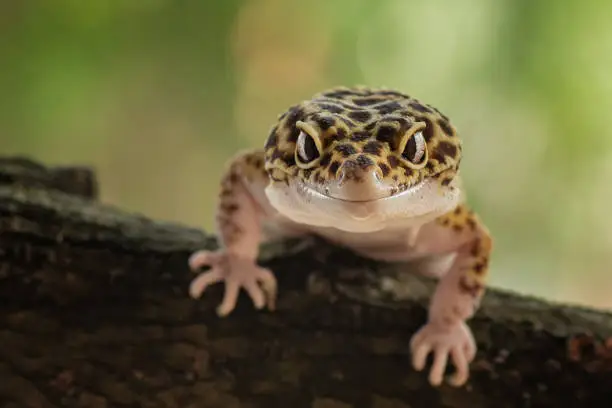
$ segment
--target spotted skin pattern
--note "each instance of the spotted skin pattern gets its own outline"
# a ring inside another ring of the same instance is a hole
[[[437,218],[436,222],[444,227],[452,229],[455,235],[475,236],[469,243],[470,264],[461,278],[459,289],[463,292],[468,293],[475,298],[480,298],[484,293],[489,264],[489,255],[492,250],[492,241],[488,234],[477,230],[483,226],[481,222],[473,211],[469,209],[463,204],[456,207],[453,211],[445,214]]]
[[[432,385],[440,385],[449,359],[457,369],[448,382],[456,387],[465,384],[469,377],[469,364],[476,354],[476,345],[466,321],[473,315],[485,291],[492,245],[490,234],[478,216],[466,205],[458,171],[462,155],[461,139],[448,117],[435,108],[403,93],[392,90],[361,87],[339,87],[321,93],[288,109],[273,126],[262,148],[239,153],[231,160],[222,180],[216,219],[221,247],[216,251],[197,251],[188,261],[194,271],[209,265],[209,271],[199,273],[190,286],[191,297],[199,298],[208,286],[217,282],[225,282],[225,295],[217,310],[223,317],[233,311],[240,288],[247,291],[256,307],[274,309],[276,296],[276,280],[270,271],[256,264],[260,244],[267,239],[266,228],[271,226],[282,235],[317,234],[331,242],[351,248],[362,255],[381,260],[408,261],[425,257],[451,255],[451,262],[427,272],[439,278],[429,309],[428,322],[411,338],[412,366],[421,371],[429,354],[434,356],[429,376]]]
[[[375,163],[381,170],[385,178],[393,181],[398,189],[393,192],[398,193],[426,177],[437,177],[442,184],[448,184],[458,169],[461,153],[461,142],[448,118],[436,109],[396,91],[361,88],[336,88],[290,108],[287,112],[280,116],[278,125],[274,126],[265,144],[266,169],[272,181],[282,181],[292,178],[306,179],[313,183],[322,183],[329,177],[334,177],[342,161],[353,153],[361,153],[357,157],[366,163]],[[296,127],[297,121],[311,121],[319,130],[323,152],[314,168],[303,169],[296,165],[295,152],[299,131]],[[405,165],[405,159],[396,150],[403,136],[422,128],[423,135],[428,144],[429,158],[424,168],[418,171]]]

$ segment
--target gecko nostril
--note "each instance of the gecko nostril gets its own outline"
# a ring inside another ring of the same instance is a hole
[[[338,181],[340,185],[345,183],[350,180],[357,180],[360,176],[360,167],[356,164],[354,160],[346,160],[340,167],[338,171]]]
[[[370,167],[375,165],[375,162],[369,157],[363,154],[359,154],[354,160],[357,166],[363,170],[367,170]]]

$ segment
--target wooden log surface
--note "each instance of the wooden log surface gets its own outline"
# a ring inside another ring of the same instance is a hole
[[[236,311],[227,318],[218,318],[214,311],[222,295],[222,285],[214,286],[200,301],[188,298],[187,287],[194,275],[187,269],[187,258],[195,249],[216,247],[215,237],[195,228],[153,220],[99,202],[94,171],[85,167],[47,167],[25,158],[0,158],[0,407],[305,407],[328,408],[369,407],[383,408],[454,407],[612,407],[612,341],[612,313],[561,305],[500,290],[489,289],[477,314],[470,322],[479,347],[469,383],[460,389],[445,385],[435,389],[427,383],[427,374],[412,370],[408,345],[411,335],[425,322],[426,309],[434,282],[410,273],[406,266],[374,263],[315,239],[271,243],[263,247],[261,263],[272,268],[279,280],[279,298],[276,312],[257,312],[244,294]]]

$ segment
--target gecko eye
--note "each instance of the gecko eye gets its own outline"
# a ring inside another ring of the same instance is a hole
[[[303,131],[301,131],[298,137],[297,142],[297,157],[302,164],[306,165],[312,162],[317,159],[320,155],[320,153],[315,142],[314,138]]]
[[[426,142],[424,137],[421,131],[418,131],[411,137],[407,141],[403,151],[402,156],[407,160],[416,165],[421,164],[425,155],[426,151]]]

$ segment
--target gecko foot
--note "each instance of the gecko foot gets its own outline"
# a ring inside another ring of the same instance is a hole
[[[456,368],[456,372],[450,379],[449,384],[458,387],[464,385],[469,376],[469,363],[474,359],[476,352],[476,345],[472,334],[465,322],[460,322],[450,325],[444,325],[429,322],[412,337],[410,345],[411,349],[413,367],[420,372],[425,366],[427,356],[431,351],[435,355],[429,378],[431,384],[435,386],[441,385],[449,357],[451,358]]]
[[[247,292],[258,310],[265,306],[272,311],[275,306],[277,287],[276,279],[270,270],[257,265],[254,260],[243,258],[235,254],[229,253],[222,250],[216,251],[210,251],[202,250],[194,253],[189,259],[189,267],[195,271],[204,266],[211,266],[210,270],[199,274],[191,283],[189,288],[190,294],[193,298],[199,298],[208,286],[218,282],[225,282],[225,290],[223,299],[217,310],[218,316],[226,316],[234,310],[237,302],[239,290],[243,287]]]

